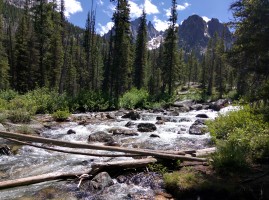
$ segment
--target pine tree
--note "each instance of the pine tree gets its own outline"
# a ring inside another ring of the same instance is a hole
[[[136,88],[140,89],[146,86],[146,77],[147,61],[148,57],[147,52],[147,27],[146,14],[144,9],[141,18],[140,24],[138,29],[138,33],[136,42],[135,57],[134,69],[135,73],[133,74],[135,75],[134,80],[134,84]]]
[[[130,20],[129,16],[130,12],[128,0],[118,0],[117,3],[116,10],[113,16],[114,25],[115,31],[115,35],[113,40],[114,42],[113,60],[112,69],[112,74],[113,88],[112,97],[114,100],[115,107],[118,107],[119,99],[120,95],[121,95],[129,89],[131,85],[131,43],[130,24]]]
[[[9,86],[9,67],[7,55],[3,46],[3,36],[4,38],[3,29],[3,21],[2,16],[3,0],[0,0],[0,90],[7,89]]]
[[[170,25],[167,31],[167,35],[165,39],[165,45],[164,43],[165,53],[164,52],[165,59],[165,63],[163,71],[164,75],[164,82],[165,82],[164,86],[168,85],[168,94],[171,96],[175,86],[175,82],[178,76],[177,74],[179,73],[178,68],[178,43],[177,34],[178,30],[177,25],[177,5],[176,0],[172,0],[172,4],[171,13],[170,20],[169,18]]]

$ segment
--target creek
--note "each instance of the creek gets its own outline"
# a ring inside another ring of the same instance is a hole
[[[196,120],[202,118],[196,117],[199,114],[206,114],[210,120],[217,117],[219,113],[225,113],[236,108],[229,106],[217,112],[209,109],[207,110],[191,111],[186,113],[180,113],[176,116],[170,111],[155,112],[145,111],[139,111],[141,118],[137,120],[123,119],[119,111],[109,112],[110,115],[116,116],[114,119],[102,118],[109,113],[96,113],[76,114],[72,115],[72,119],[77,119],[69,122],[59,123],[51,127],[44,129],[41,133],[42,137],[74,142],[86,143],[89,136],[98,131],[108,132],[111,128],[129,130],[139,134],[136,136],[119,135],[113,136],[114,140],[123,147],[163,150],[178,150],[201,149],[206,148],[210,146],[210,134],[194,135],[189,134],[189,130],[191,126]],[[113,179],[113,185],[97,192],[92,192],[82,187],[77,189],[78,180],[72,180],[52,181],[20,187],[0,190],[0,200],[25,199],[73,199],[88,199],[108,199],[112,200],[129,199],[154,199],[156,191],[164,192],[161,176],[155,173],[134,173],[123,176],[125,172],[119,170],[118,175],[127,181],[122,181],[118,178]],[[38,175],[53,172],[71,172],[82,171],[90,168],[92,163],[132,159],[134,158],[106,158],[67,154],[40,149],[26,145],[21,147],[15,155],[9,156],[0,156],[0,181],[9,180]],[[155,124],[157,117],[163,119],[164,123],[160,124],[156,124],[157,129],[152,132],[137,132],[137,125],[140,123],[150,123]],[[78,119],[88,119],[90,123],[82,124],[77,122]],[[71,128],[77,134],[66,134]],[[131,120],[133,125],[128,128],[125,125]],[[94,152],[90,150],[81,149],[78,151],[89,152]],[[56,147],[59,149],[66,149],[63,147]],[[155,137],[151,137],[153,133]]]

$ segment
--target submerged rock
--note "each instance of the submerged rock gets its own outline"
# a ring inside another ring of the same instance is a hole
[[[90,135],[89,134],[88,141],[89,142],[104,142],[108,143],[108,142],[112,143],[115,142],[112,136],[107,133],[102,131],[99,131],[94,133]]]
[[[157,128],[154,124],[151,123],[142,123],[138,124],[138,131],[141,132],[153,132],[158,129]]]

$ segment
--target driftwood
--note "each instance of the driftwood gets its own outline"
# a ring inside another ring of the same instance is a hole
[[[70,151],[57,149],[54,148],[41,146],[32,144],[27,142],[23,142],[18,140],[7,138],[9,140],[16,143],[30,146],[42,149],[64,153],[72,154],[83,155],[97,157],[135,157],[140,156],[142,155],[132,154],[120,154],[122,155],[116,154],[107,154],[93,153],[89,153],[78,151],[74,151],[68,150]]]
[[[138,154],[148,156],[153,156],[158,158],[171,159],[178,159],[184,161],[197,161],[204,162],[207,160],[204,158],[188,157],[186,156],[169,154],[165,153],[157,153],[152,151],[141,149],[126,148],[120,147],[105,146],[89,144],[85,144],[70,142],[61,141],[57,140],[39,137],[26,135],[15,133],[0,131],[0,137],[6,138],[10,138],[25,141],[29,141],[33,142],[42,143],[60,146],[65,147],[75,148],[88,149],[103,150],[108,151],[121,152],[134,154]]]
[[[77,178],[78,176],[85,175],[93,175],[104,169],[108,168],[109,169],[117,167],[122,168],[134,168],[147,166],[149,164],[157,162],[157,160],[153,158],[144,158],[146,159],[131,160],[123,161],[119,161],[103,163],[96,163],[92,164],[92,168],[91,169],[79,172],[56,172],[40,175],[30,177],[4,181],[0,182],[0,189],[15,187],[33,184],[52,180],[56,180],[70,178]]]

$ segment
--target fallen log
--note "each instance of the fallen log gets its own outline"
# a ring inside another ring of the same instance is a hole
[[[134,154],[138,154],[148,156],[153,156],[158,158],[171,159],[178,159],[184,161],[184,160],[189,161],[197,161],[204,162],[207,160],[204,158],[188,157],[186,156],[169,154],[165,153],[158,153],[143,149],[124,148],[122,147],[102,146],[100,145],[86,144],[71,142],[62,141],[34,136],[25,135],[21,134],[2,131],[0,131],[0,137],[6,138],[10,138],[25,141],[29,141],[33,142],[42,143],[60,146],[65,147],[75,148],[88,149],[102,150],[109,151],[121,152]]]
[[[114,154],[115,155],[109,154],[91,153],[82,152],[78,151],[74,151],[68,150],[70,151],[57,149],[54,148],[41,146],[32,144],[27,142],[23,142],[18,140],[7,138],[9,140],[16,143],[30,146],[42,149],[44,149],[57,152],[66,153],[70,154],[83,155],[97,157],[135,157],[140,156],[142,155],[134,154],[120,154],[122,155],[116,154],[118,155]]]
[[[149,164],[157,162],[157,160],[153,158],[147,158],[143,159],[133,160],[122,161],[118,161],[103,163],[93,163],[91,169],[82,171],[80,172],[56,172],[45,174],[30,177],[4,181],[0,182],[0,189],[15,187],[28,185],[47,181],[64,179],[69,178],[76,178],[79,176],[86,174],[93,175],[107,168],[109,169],[117,167],[118,168],[135,168],[147,166]]]

